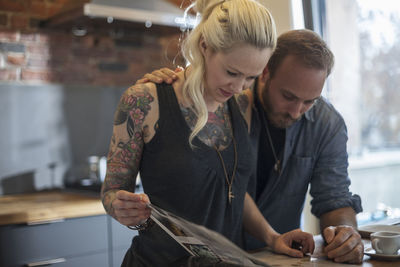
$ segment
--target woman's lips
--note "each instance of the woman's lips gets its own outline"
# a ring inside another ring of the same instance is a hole
[[[225,97],[231,97],[233,94],[230,92],[226,91],[222,89],[220,89],[221,94]]]

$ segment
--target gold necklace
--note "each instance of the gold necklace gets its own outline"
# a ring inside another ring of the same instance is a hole
[[[232,188],[232,187],[237,167],[237,146],[236,141],[233,134],[232,127],[231,129],[232,140],[234,147],[234,165],[231,179],[229,182],[229,177],[227,171],[223,158],[220,152],[210,137],[207,131],[205,131],[214,149],[217,153],[220,159],[224,172],[226,182],[228,186],[228,200],[230,205],[234,196]]]

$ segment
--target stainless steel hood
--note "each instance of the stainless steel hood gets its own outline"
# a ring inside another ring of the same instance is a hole
[[[186,28],[193,28],[195,24],[196,20],[193,16],[191,16],[176,6],[164,0],[92,0],[91,2],[84,5],[84,15],[91,17],[107,18],[107,21],[112,22],[114,19],[119,20],[131,21],[140,23],[144,23],[147,27],[151,27],[152,24]]]

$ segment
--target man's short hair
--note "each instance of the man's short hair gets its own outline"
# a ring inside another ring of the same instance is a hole
[[[324,41],[319,35],[312,31],[303,29],[304,30],[293,30],[283,33],[278,37],[277,46],[268,62],[268,68],[270,77],[273,77],[276,71],[284,59],[287,55],[292,55],[299,59],[305,66],[322,70],[326,70],[327,76],[330,74],[334,64],[334,56],[333,54]]]

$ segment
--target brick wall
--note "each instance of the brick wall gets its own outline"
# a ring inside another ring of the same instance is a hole
[[[141,25],[121,29],[119,26],[107,25],[108,29],[98,25],[84,36],[77,36],[72,33],[73,24],[61,27],[48,29],[39,27],[39,22],[61,11],[73,8],[72,3],[87,2],[85,1],[47,0],[0,0],[0,82],[67,84],[78,84],[108,86],[128,86],[145,73],[164,66],[174,67],[173,60],[178,53],[178,42],[180,35],[179,29],[159,26],[154,26],[148,29]],[[178,60],[178,65],[182,62]]]

